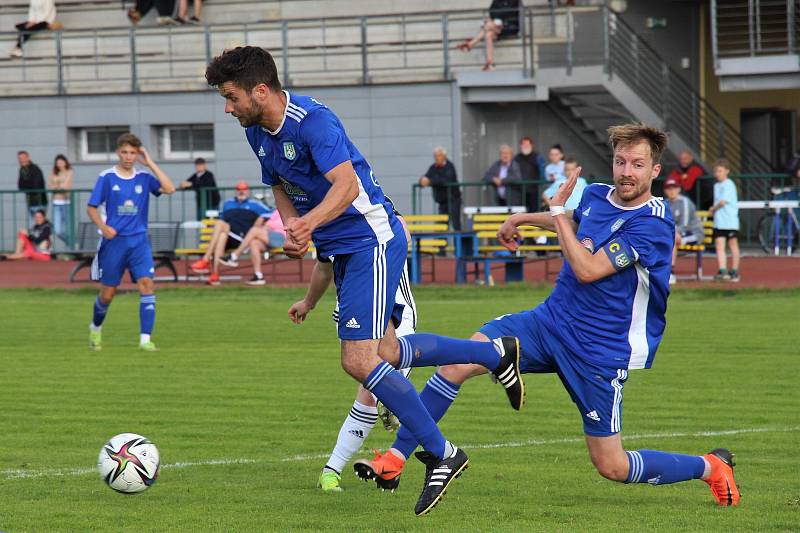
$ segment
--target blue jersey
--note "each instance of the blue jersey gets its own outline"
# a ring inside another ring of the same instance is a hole
[[[320,204],[332,185],[324,175],[342,162],[351,161],[357,176],[359,195],[340,216],[313,231],[313,241],[321,256],[355,253],[388,242],[395,234],[403,231],[367,161],[349,139],[341,122],[329,108],[310,97],[285,92],[287,103],[283,120],[277,131],[271,132],[260,126],[246,128],[246,136],[261,165],[263,183],[273,186],[281,184],[301,216]]]
[[[149,200],[150,193],[158,197],[161,186],[158,180],[150,173],[135,169],[132,177],[125,178],[118,175],[115,168],[115,166],[102,172],[98,178],[88,202],[89,206],[97,207],[104,203],[107,217],[106,224],[116,230],[117,235],[124,236],[135,235],[147,231]]]
[[[594,364],[621,369],[650,368],[663,334],[671,268],[671,258],[675,235],[675,228],[670,209],[660,198],[654,198],[637,207],[624,207],[616,204],[610,199],[615,187],[602,184],[588,185],[573,216],[578,225],[577,238],[591,253],[607,253],[618,272],[592,283],[580,283],[569,264],[565,261],[552,294],[536,311],[538,317],[548,322],[554,335],[574,353]]]

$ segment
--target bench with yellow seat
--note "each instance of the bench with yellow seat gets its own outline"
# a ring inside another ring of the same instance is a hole
[[[431,280],[435,282],[435,257],[447,253],[450,242],[447,236],[435,237],[439,233],[444,234],[450,231],[448,214],[418,214],[416,215],[404,215],[403,218],[412,237],[409,247],[409,252],[412,263],[412,280],[421,280],[421,259],[417,254],[426,255],[431,258]],[[425,237],[415,238],[418,234],[425,234]],[[419,241],[415,249],[414,241]]]
[[[703,266],[702,262],[704,253],[708,247],[713,246],[713,218],[708,211],[696,211],[696,215],[700,218],[703,227],[704,235],[703,243],[689,244],[678,246],[678,253],[682,252],[695,253],[696,257],[696,271],[693,277],[698,281],[703,279]]]

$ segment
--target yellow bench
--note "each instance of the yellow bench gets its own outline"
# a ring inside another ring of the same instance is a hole
[[[446,214],[433,214],[429,215],[404,215],[403,218],[412,237],[416,234],[422,233],[431,234],[450,232],[449,221],[449,216]],[[438,238],[434,236],[430,236],[418,239],[419,243],[416,251],[417,253],[430,256],[431,260],[431,280],[435,282],[435,256],[445,253],[448,249],[449,241],[447,237]],[[409,244],[409,252],[413,257],[414,253],[412,249],[414,238]]]
[[[708,211],[696,211],[696,215],[700,218],[703,227],[704,235],[703,243],[689,244],[678,246],[678,252],[687,252],[696,254],[696,268],[695,279],[702,280],[703,276],[703,263],[702,265],[703,254],[708,246],[713,245],[713,219]]]

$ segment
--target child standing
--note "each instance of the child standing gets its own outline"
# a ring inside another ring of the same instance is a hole
[[[739,220],[738,211],[738,196],[736,186],[729,177],[730,165],[726,159],[719,159],[714,163],[713,172],[716,182],[714,186],[714,203],[708,212],[713,215],[713,232],[719,269],[714,280],[723,280],[735,282],[740,282],[739,268],[740,258],[740,251],[738,241]],[[730,249],[732,262],[730,272],[727,268],[726,241]]]

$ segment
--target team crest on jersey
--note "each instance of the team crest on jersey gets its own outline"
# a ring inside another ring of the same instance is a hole
[[[283,150],[284,156],[287,160],[292,161],[296,159],[297,154],[293,142],[283,142]]]
[[[617,219],[611,227],[611,231],[614,232],[618,230],[624,223],[625,222],[624,220],[620,218],[621,219]]]
[[[616,265],[620,268],[624,268],[630,265],[630,260],[628,256],[623,252],[615,256],[615,261]]]
[[[136,186],[135,184],[134,190],[136,194],[140,194],[144,191],[143,190],[142,186],[137,184]]]
[[[592,239],[588,237],[586,237],[580,241],[582,245],[586,248],[592,253],[594,253],[594,245]]]

